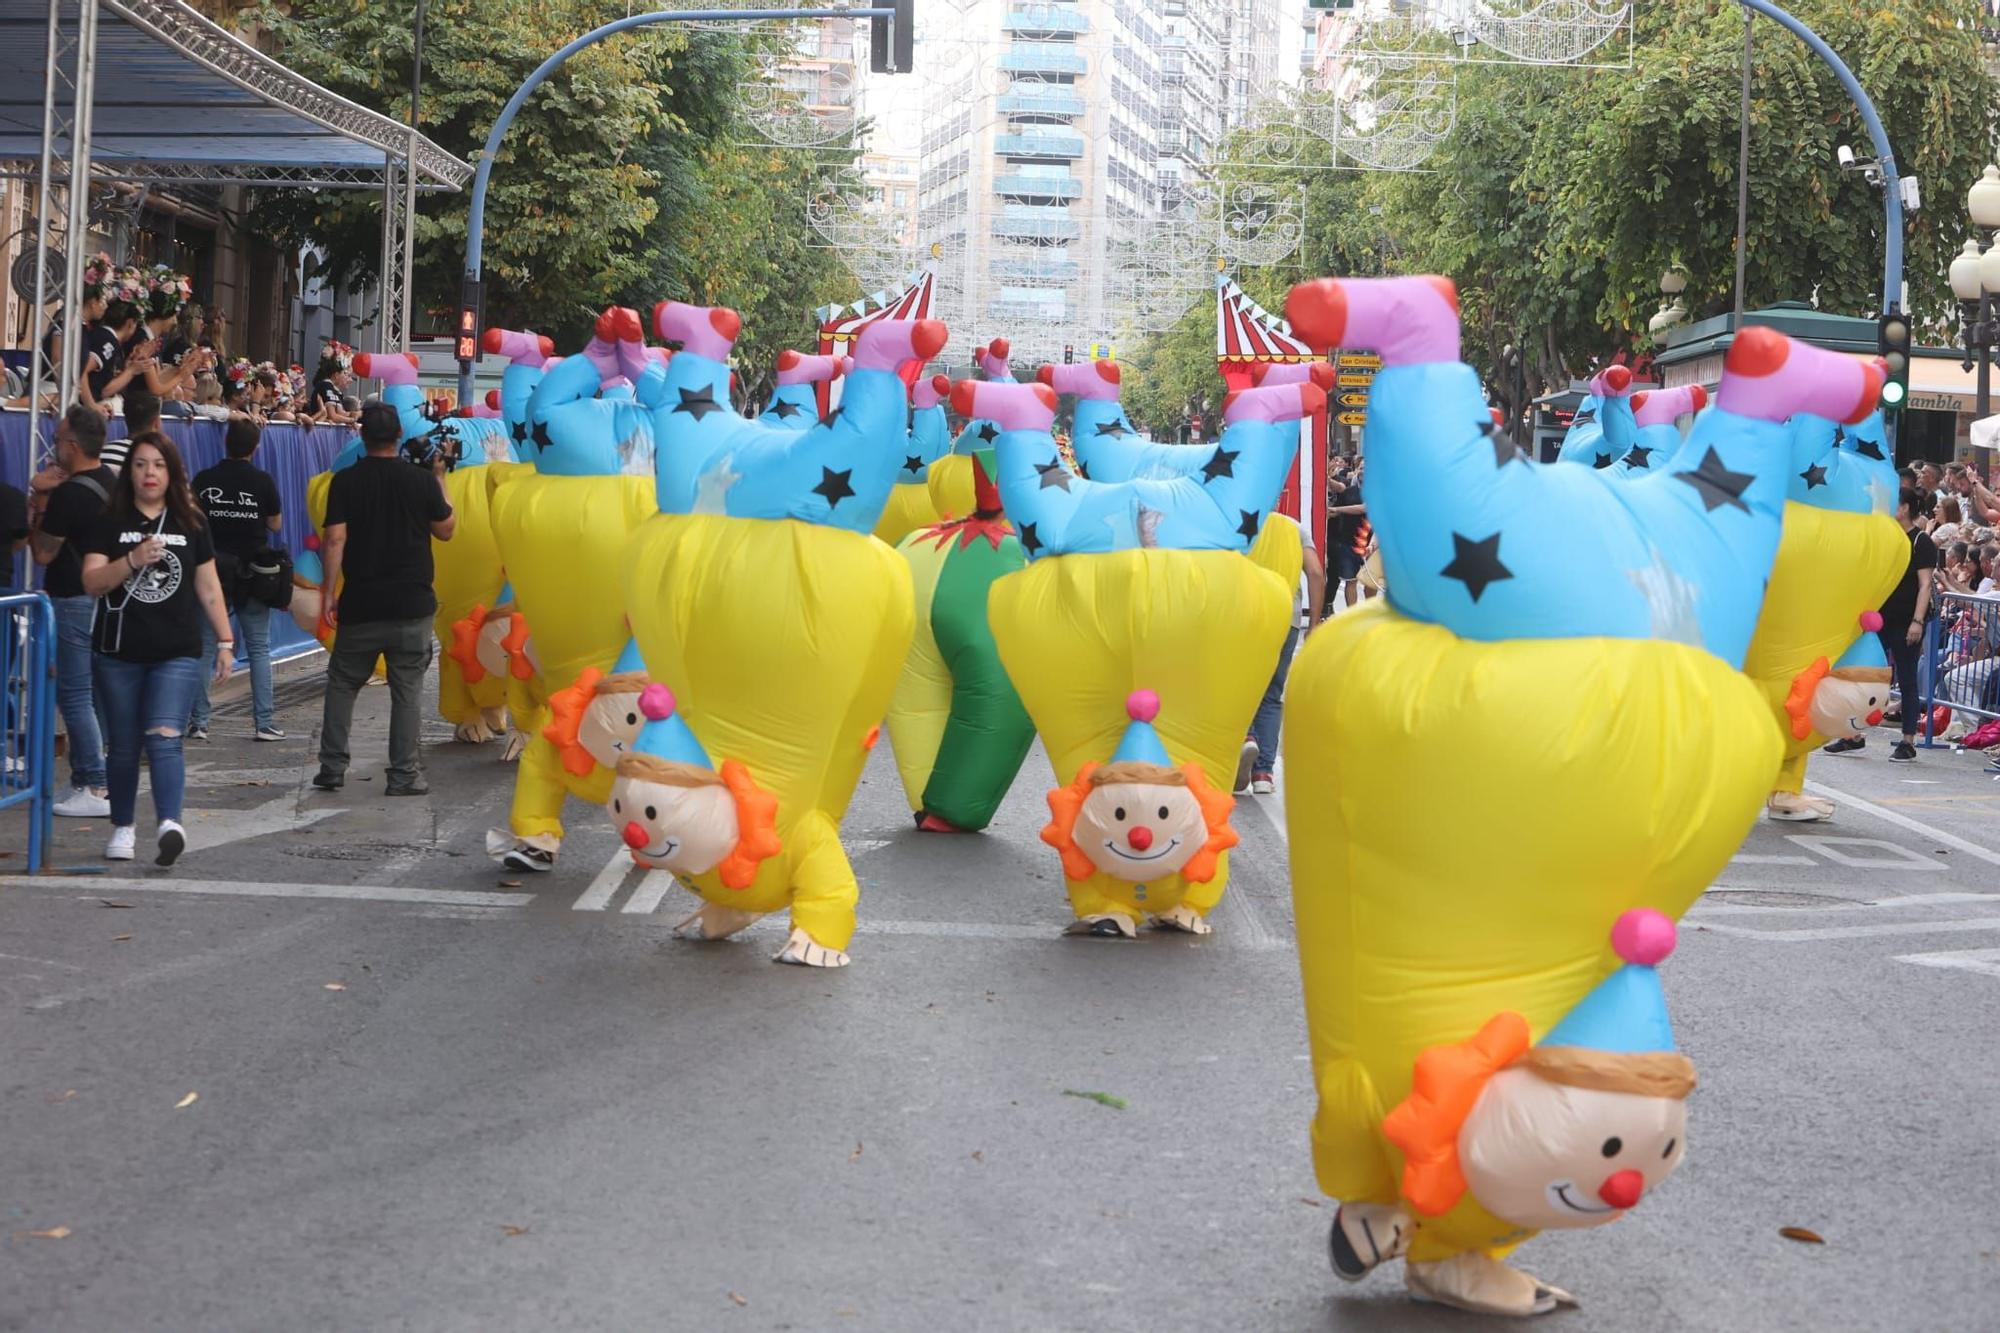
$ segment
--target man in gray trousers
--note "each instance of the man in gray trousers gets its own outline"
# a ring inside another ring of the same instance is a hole
[[[419,762],[422,683],[433,652],[432,620],[437,608],[431,540],[449,541],[457,523],[444,489],[445,461],[440,453],[426,469],[401,456],[402,425],[395,407],[377,402],[363,409],[360,426],[365,455],[333,478],[329,489],[322,545],[324,572],[323,603],[336,632],[328,665],[316,787],[330,792],[344,785],[351,720],[356,695],[372,673],[378,656],[386,662],[391,698],[390,756],[385,793],[392,796],[424,795],[429,789]]]

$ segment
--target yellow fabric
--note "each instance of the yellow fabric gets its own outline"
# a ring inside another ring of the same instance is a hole
[[[1578,639],[1473,643],[1373,602],[1331,621],[1306,642],[1292,666],[1283,726],[1291,861],[1301,964],[1319,1107],[1311,1130],[1319,1185],[1343,1201],[1395,1202],[1402,1158],[1380,1132],[1383,1115],[1409,1092],[1416,1055],[1431,1045],[1465,1041],[1500,1010],[1521,1012],[1538,1039],[1615,966],[1608,928],[1621,912],[1644,905],[1678,918],[1714,879],[1758,815],[1782,749],[1762,692],[1745,676],[1697,648],[1648,640]],[[1521,1240],[1511,1227],[1464,1205],[1421,1228],[1424,1258]],[[1560,709],[1535,706],[1559,695]]]
[[[909,533],[938,523],[942,518],[935,506],[927,480],[893,485],[888,502],[874,531],[878,539],[893,547],[899,544]]]
[[[323,537],[325,512],[333,473],[328,471],[319,473],[308,479],[307,492],[307,502],[308,516],[314,533]],[[373,669],[375,678],[386,679],[386,661],[378,657]],[[332,590],[336,611],[339,586]],[[322,640],[323,646],[331,648],[331,636]]]
[[[452,539],[446,543],[433,539],[434,589],[438,604],[433,629],[439,644],[439,715],[455,724],[478,721],[483,710],[506,703],[506,682],[490,676],[467,686],[460,663],[450,655],[454,623],[468,615],[475,604],[492,607],[505,579],[498,542],[493,527],[489,482],[485,466],[454,470],[445,477],[445,491],[458,521]]]
[[[902,558],[871,536],[793,521],[739,519],[713,515],[656,515],[640,529],[624,569],[632,625],[651,676],[671,688],[692,731],[716,764],[736,759],[778,803],[777,832],[784,850],[763,862],[750,889],[729,890],[713,872],[693,878],[694,888],[706,900],[747,911],[772,911],[790,902],[793,922],[824,947],[844,950],[851,935],[858,889],[836,832],[896,685],[914,627],[910,575]]]
[[[974,512],[976,501],[973,460],[971,455],[943,455],[928,466],[927,487],[932,507],[938,518],[932,521],[965,517]]]
[[[1253,562],[1277,575],[1288,587],[1297,588],[1303,566],[1303,535],[1300,527],[1282,515],[1274,513],[1266,517],[1248,555]]]
[[[947,553],[935,540],[901,543],[897,552],[910,566],[913,590],[913,638],[886,716],[886,725],[907,801],[913,813],[919,809],[950,719],[954,681],[939,649],[931,623],[932,602]]]
[[[607,671],[629,639],[619,577],[633,533],[657,511],[651,478],[634,476],[556,476],[519,468],[509,477],[492,477],[492,523],[518,612],[527,616],[541,671],[536,687],[501,690],[518,710],[567,686],[588,666]],[[560,813],[565,792],[600,806],[608,799],[612,773],[600,767],[581,779],[566,771],[541,732],[546,710],[537,710],[526,728],[532,739],[518,766],[511,830],[518,836],[561,833]]]
[[[1235,552],[1147,549],[1045,558],[992,584],[988,613],[1004,666],[1044,741],[1059,786],[1071,783],[1084,763],[1110,760],[1129,722],[1124,701],[1133,690],[1154,689],[1162,701],[1156,728],[1174,763],[1197,762],[1213,786],[1228,791],[1247,729],[1271,677],[1291,618],[1296,575],[1291,584]],[[1067,886],[1078,917],[1108,912],[1162,914],[1183,903],[1204,915],[1219,901],[1227,885],[1228,853],[1209,882],[1193,885],[1176,876],[1143,887],[1102,874]]]
[[[1785,509],[1782,536],[1753,639],[1745,659],[1744,673],[1757,683],[1768,702],[1785,747],[1773,789],[1797,794],[1803,789],[1807,756],[1828,739],[1815,732],[1802,739],[1794,738],[1784,704],[1794,680],[1821,656],[1835,663],[1861,633],[1858,618],[1863,611],[1878,608],[1900,580],[1909,560],[1909,540],[1895,520],[1885,515],[1832,512],[1789,501]]]

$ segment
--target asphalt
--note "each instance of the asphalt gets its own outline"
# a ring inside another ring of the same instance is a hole
[[[835,974],[774,966],[775,923],[721,945],[671,941],[687,895],[620,867],[609,821],[573,805],[574,830],[555,874],[513,882],[482,856],[483,830],[503,819],[511,776],[496,747],[460,747],[431,727],[428,800],[386,800],[362,763],[335,797],[308,788],[318,685],[309,673],[280,687],[285,744],[252,744],[242,701],[222,705],[214,739],[193,752],[191,850],[176,870],[0,878],[0,1330],[341,1329],[1434,1330],[1489,1322],[1410,1304],[1393,1272],[1343,1287],[1323,1257],[1332,1208],[1315,1190],[1304,1133],[1312,1104],[1279,803],[1247,797],[1232,885],[1210,939],[1068,940],[1058,868],[1037,839],[1047,762],[1037,752],[987,835],[947,838],[914,832],[884,746],[844,826],[865,891],[853,966]],[[1617,1225],[1535,1240],[1518,1261],[1584,1300],[1553,1323],[1573,1330],[1982,1329],[2000,1308],[2000,1042],[2000,790],[1972,756],[1935,751],[1896,767],[1879,738],[1858,758],[1815,758],[1810,775],[1841,804],[1832,825],[1762,825],[1686,924],[1669,980],[1679,1037],[1701,1069],[1687,1165]],[[59,821],[58,865],[99,872],[104,820]],[[379,754],[387,731],[384,692],[364,691],[355,753]],[[0,872],[21,863],[22,823],[0,815]]]

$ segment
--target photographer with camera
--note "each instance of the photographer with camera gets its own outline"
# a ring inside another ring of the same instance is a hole
[[[329,489],[322,545],[326,618],[336,631],[329,658],[316,788],[339,790],[349,763],[348,743],[354,702],[379,657],[386,661],[391,696],[390,757],[386,795],[423,795],[429,790],[419,765],[420,689],[432,654],[432,618],[437,610],[431,540],[450,541],[457,523],[443,486],[449,460],[441,450],[432,450],[428,468],[415,466],[399,453],[403,430],[395,407],[373,402],[360,414],[364,456],[334,476]]]
[[[239,417],[228,422],[224,439],[225,459],[195,475],[192,484],[194,497],[207,517],[215,549],[218,577],[242,635],[250,664],[254,740],[261,742],[284,741],[285,733],[276,726],[270,640],[271,604],[259,597],[251,572],[258,562],[275,554],[272,543],[282,527],[282,500],[275,480],[251,461],[260,444],[261,431],[255,422]],[[192,740],[209,740],[211,704],[205,678],[196,694],[187,737]],[[213,632],[204,626],[203,653],[205,670],[212,670],[218,642]]]

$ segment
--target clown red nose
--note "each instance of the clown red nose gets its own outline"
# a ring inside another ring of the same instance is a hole
[[[623,840],[628,847],[634,850],[641,849],[648,845],[649,840],[645,829],[635,821],[629,821],[625,824],[622,834]]]
[[[1149,827],[1139,826],[1130,830],[1128,834],[1128,842],[1133,849],[1140,852],[1148,851],[1153,841],[1153,832]]]
[[[1637,1170],[1627,1169],[1615,1173],[1605,1180],[1598,1192],[1599,1196],[1607,1205],[1621,1210],[1633,1207],[1642,1196],[1645,1182],[1643,1174]]]

